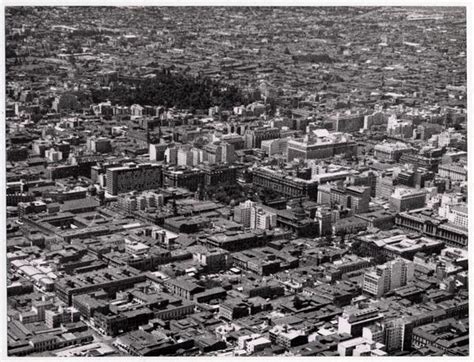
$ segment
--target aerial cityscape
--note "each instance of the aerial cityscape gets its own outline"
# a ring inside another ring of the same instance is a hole
[[[469,356],[466,7],[22,7],[5,7],[5,118],[6,200],[7,316],[0,323],[7,325],[7,356],[77,357],[132,356]]]

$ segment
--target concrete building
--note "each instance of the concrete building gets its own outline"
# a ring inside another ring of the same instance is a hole
[[[351,114],[343,114],[337,113],[336,115],[328,117],[328,121],[332,122],[334,130],[338,132],[345,132],[350,133],[357,132],[364,127],[364,114],[358,112]]]
[[[165,162],[171,165],[175,165],[177,164],[178,156],[178,148],[174,146],[173,147],[169,147],[165,150],[164,155]]]
[[[386,347],[387,352],[404,351],[407,347],[406,334],[406,330],[407,326],[405,321],[401,317],[396,319],[390,320],[384,325],[385,331],[385,336],[384,340]]]
[[[186,188],[193,192],[197,190],[199,186],[205,184],[205,174],[202,170],[198,169],[180,168],[176,169],[172,169],[168,169],[163,171],[163,185],[170,187],[179,187]]]
[[[303,138],[293,139],[288,139],[287,160],[291,161],[297,158],[305,160],[310,159],[325,159],[333,157],[336,155],[345,154],[357,155],[357,143],[352,140],[348,134],[338,133],[330,133],[325,130],[315,130],[312,134],[308,135]]]
[[[241,224],[246,228],[268,230],[276,227],[277,223],[277,217],[276,213],[269,211],[269,209],[256,204],[256,203],[249,200],[245,201],[247,202],[243,202],[234,208],[234,221],[235,221]]]
[[[396,260],[388,262],[382,265],[377,266],[375,270],[369,271],[364,274],[363,291],[379,298],[389,291],[405,285],[413,280],[414,276],[414,266],[413,262],[398,257]]]
[[[438,134],[438,147],[448,147],[450,146],[454,143],[462,140],[462,134],[458,132],[457,132],[452,128],[448,128],[448,129]]]
[[[103,137],[89,137],[87,140],[87,149],[92,152],[97,153],[107,153],[112,151],[112,147],[111,140],[107,138]]]
[[[256,203],[249,200],[246,201],[241,203],[237,206],[234,209],[234,221],[235,221],[242,224],[246,228],[250,227],[251,223],[251,212]]]
[[[347,333],[354,337],[361,337],[363,328],[373,324],[383,319],[383,315],[379,312],[377,308],[370,308],[360,309],[352,307],[349,307],[344,310],[343,315],[338,317],[338,333]]]
[[[467,166],[459,165],[454,163],[450,163],[448,164],[443,164],[438,166],[438,174],[439,176],[448,178],[452,181],[466,181],[468,172],[467,170]]]
[[[280,139],[280,129],[275,127],[263,127],[250,130],[246,130],[244,137],[245,143],[245,147],[248,149],[256,148],[260,148],[262,141],[267,140],[276,139]]]
[[[218,143],[209,144],[204,147],[205,154],[204,159],[210,164],[216,164],[225,163],[232,164],[235,160],[235,149],[233,144],[225,142],[220,142]]]
[[[177,155],[177,165],[180,166],[194,166],[193,162],[194,156],[192,150],[191,152],[191,147],[183,147],[185,146],[178,148]]]
[[[261,149],[270,157],[274,156],[275,155],[286,155],[288,146],[288,141],[287,137],[282,139],[275,139],[262,141],[261,145]]]
[[[375,195],[377,198],[381,198],[387,200],[389,200],[392,194],[395,189],[394,181],[392,177],[390,176],[379,176],[376,180],[376,184]]]
[[[63,159],[63,155],[62,152],[55,150],[57,149],[52,148],[50,149],[45,151],[45,155],[44,153],[46,159],[51,162],[58,162],[62,160]]]
[[[370,199],[370,187],[364,186],[339,186],[335,184],[327,184],[318,186],[318,202],[324,204],[337,205],[344,209],[350,209],[353,213],[358,214],[368,212]]]
[[[266,188],[271,189],[287,197],[304,197],[306,196],[316,201],[317,196],[318,182],[313,180],[307,180],[286,174],[280,170],[276,170],[265,167],[260,167],[253,170],[253,184],[259,186]]]
[[[396,212],[408,211],[424,207],[426,204],[426,198],[427,192],[423,189],[412,189],[408,188],[396,187],[390,198],[390,207]]]
[[[468,228],[468,210],[467,205],[466,205],[460,204],[462,205],[457,205],[450,208],[450,212],[448,215],[448,220],[452,222],[455,225],[462,227],[466,229]]]
[[[141,191],[154,189],[162,186],[162,170],[160,165],[144,164],[131,164],[121,167],[107,168],[107,192],[112,195],[133,191]]]
[[[159,143],[157,144],[150,144],[149,147],[149,156],[150,161],[163,161],[165,158],[165,152],[168,147],[168,144],[164,143]]]
[[[375,145],[374,150],[374,155],[378,160],[383,161],[393,161],[398,162],[400,158],[403,153],[411,153],[414,149],[406,144],[401,142],[391,143],[387,142],[383,142],[383,143]]]
[[[381,343],[369,341],[362,337],[355,338],[340,342],[337,347],[337,351],[340,356],[353,356],[357,357],[378,356],[386,356],[385,346]]]
[[[397,119],[395,115],[393,115],[388,119],[387,126],[387,134],[393,137],[405,139],[413,137],[413,122],[410,120],[405,120]]]
[[[332,226],[333,214],[330,208],[331,207],[327,207],[321,206],[316,210],[315,215],[315,221],[317,222],[319,230],[319,235],[322,236],[328,235],[332,234]]]
[[[274,228],[277,224],[277,214],[270,212],[262,207],[254,206],[251,208],[250,223],[250,228],[255,229],[269,230]]]
[[[253,353],[261,351],[271,346],[271,341],[264,337],[262,337],[249,341],[247,344],[246,349],[249,354],[253,354]]]

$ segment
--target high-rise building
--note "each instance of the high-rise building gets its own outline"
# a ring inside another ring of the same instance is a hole
[[[385,325],[381,323],[378,322],[376,323],[363,328],[362,331],[362,337],[369,341],[381,343],[384,343],[385,337]]]
[[[427,192],[423,189],[416,189],[397,187],[392,194],[390,198],[390,205],[393,210],[397,212],[407,211],[415,209],[424,207],[426,204],[426,198]]]
[[[205,180],[205,174],[202,170],[196,169],[181,168],[179,169],[168,169],[163,171],[163,185],[170,187],[182,187],[187,189],[193,192],[197,190],[200,185],[204,184]]]
[[[256,203],[249,200],[246,201],[241,203],[237,206],[234,209],[234,221],[235,221],[241,224],[246,228],[249,228],[251,224],[251,211],[256,204]]]
[[[334,131],[341,132],[349,132],[347,133],[357,132],[364,127],[364,114],[360,113],[348,114],[343,114],[337,113],[337,114],[328,118],[328,120],[332,123]]]
[[[457,141],[463,140],[462,139],[462,134],[457,132],[452,128],[450,128],[438,134],[438,147],[446,147],[450,146]]]
[[[358,214],[368,212],[370,199],[370,187],[366,186],[349,186],[345,187],[341,185],[339,186],[335,184],[326,184],[318,186],[318,203],[324,204],[337,205],[345,209],[350,209],[353,213]]]
[[[87,139],[87,147],[89,151],[96,153],[107,153],[112,151],[112,147],[110,139],[103,137],[91,137]]]
[[[312,180],[307,180],[286,174],[280,170],[276,170],[266,167],[261,167],[253,170],[252,172],[254,185],[266,188],[271,189],[287,197],[308,197],[313,200],[317,199],[318,181]]]
[[[193,166],[193,152],[191,151],[191,147],[180,147],[177,152],[177,165],[180,166]]]
[[[268,211],[261,207],[253,206],[251,209],[250,226],[252,229],[256,229],[269,230],[276,227],[277,219],[277,215],[274,213]]]
[[[287,137],[282,139],[278,139],[268,140],[262,141],[261,145],[261,149],[270,157],[275,155],[276,154],[286,154],[287,152],[288,141]]]
[[[438,167],[441,162],[445,150],[442,148],[424,147],[416,153],[403,153],[400,158],[399,162],[402,163],[411,164],[417,167],[421,167],[434,172],[438,172]]]
[[[407,283],[412,281],[414,277],[414,266],[413,262],[400,258],[394,260],[378,266],[373,270],[369,271],[364,274],[363,291],[379,298],[389,291],[406,285]]]
[[[249,149],[252,148],[260,148],[263,140],[278,139],[280,138],[280,129],[275,127],[263,127],[251,130],[247,130],[244,137],[245,143],[245,147]]]
[[[157,144],[150,144],[149,147],[149,153],[150,161],[163,161],[165,158],[165,152],[168,147],[168,144],[164,143],[159,143]]]
[[[346,154],[357,155],[357,143],[350,138],[351,135],[339,133],[330,133],[325,130],[318,130],[313,131],[313,134],[305,136],[304,138],[290,139],[288,140],[287,153],[287,160],[291,161],[297,158],[305,160],[310,159],[325,159],[333,157],[340,154]]]
[[[209,164],[229,163],[230,164],[235,161],[235,151],[234,146],[230,143],[224,142],[215,143],[209,144],[204,147],[204,152],[206,153],[205,157]]]
[[[466,181],[467,179],[468,174],[467,167],[460,164],[452,163],[447,164],[439,165],[438,169],[438,173],[441,177],[445,177],[448,178],[453,181]]]
[[[332,234],[332,212],[330,208],[330,207],[319,206],[315,213],[315,220],[318,224],[319,230],[319,235],[321,236],[328,235]]]
[[[223,142],[222,144],[221,142],[221,154],[222,152],[221,161],[224,163],[232,164],[235,160],[235,149],[233,144],[227,142]]]
[[[467,204],[460,204],[456,205],[450,206],[447,215],[448,220],[454,224],[455,225],[462,227],[466,229],[468,228],[468,211]]]
[[[63,157],[61,152],[57,151],[53,148],[50,149],[45,151],[45,158],[51,162],[57,162],[61,161]]]
[[[118,206],[123,210],[129,213],[133,213],[132,212],[137,210],[137,198],[134,196],[129,196],[127,197],[119,198],[118,201]]]
[[[395,137],[406,139],[407,138],[411,138],[413,135],[413,122],[410,120],[405,120],[397,119],[395,115],[389,117],[387,124],[387,131],[388,135]]]
[[[391,143],[387,142],[383,142],[374,146],[374,155],[378,160],[383,161],[393,161],[398,162],[400,158],[403,153],[411,153],[414,149],[406,144],[401,142]]]
[[[165,150],[164,154],[166,163],[173,165],[175,165],[177,164],[178,154],[178,148],[173,146],[174,147],[169,147]]]
[[[205,146],[204,145],[205,156],[204,156],[206,160],[209,164],[218,164],[222,162],[222,155],[221,148],[220,144],[214,143],[213,144],[209,144]]]
[[[162,183],[162,169],[160,165],[144,164],[134,165],[136,164],[131,164],[121,167],[107,168],[107,192],[112,195],[133,191],[143,191],[161,187]]]
[[[362,128],[369,130],[373,129],[377,129],[386,130],[387,126],[387,124],[388,116],[382,112],[376,110],[373,114],[364,116],[364,127]]]
[[[385,323],[385,338],[384,343],[386,347],[387,352],[404,351],[406,341],[405,340],[406,331],[405,330],[406,324],[402,317],[397,319],[391,320]]]
[[[371,325],[382,320],[384,316],[379,312],[377,308],[369,308],[361,309],[353,307],[349,307],[345,309],[342,315],[338,317],[338,333],[347,333],[354,337],[361,337],[362,335],[363,328]]]
[[[371,188],[367,186],[347,186],[346,189],[346,193],[350,198],[350,203],[351,201],[350,207],[356,214],[368,212],[370,200],[371,196],[370,197]]]
[[[392,177],[390,176],[382,176],[382,175],[377,178],[376,182],[376,186],[375,195],[378,198],[382,198],[388,200],[389,200],[392,194],[395,189],[394,181]]]
[[[202,149],[194,148],[194,146],[191,150],[192,154],[192,164],[194,165],[198,165],[202,163],[205,159],[204,155],[205,153]]]
[[[232,165],[221,164],[219,165],[202,165],[198,168],[204,173],[204,185],[208,186],[212,186],[220,184],[236,183],[237,175],[239,168]]]
[[[269,230],[276,227],[277,221],[277,214],[273,212],[268,208],[258,205],[254,202],[248,200],[241,203],[234,208],[234,221],[235,221],[241,224],[246,228],[256,229]]]

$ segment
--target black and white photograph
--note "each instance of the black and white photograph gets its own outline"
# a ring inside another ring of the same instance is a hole
[[[472,115],[471,55],[469,5],[423,5],[349,4],[336,6],[298,3],[219,6],[202,5],[120,4],[113,6],[99,1],[85,5],[18,5],[10,1],[3,8],[2,149],[2,240],[1,329],[0,359],[88,357],[356,357],[469,357],[469,288],[468,147],[468,115]]]

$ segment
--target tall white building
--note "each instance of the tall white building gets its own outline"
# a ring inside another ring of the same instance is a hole
[[[53,148],[50,149],[45,151],[45,158],[52,162],[56,162],[61,161],[63,157],[62,153],[63,152],[57,151]]]
[[[467,229],[468,227],[468,211],[467,204],[458,204],[460,205],[455,205],[450,207],[449,213],[447,215],[448,220],[452,222],[452,223],[456,225]]]
[[[184,147],[183,148],[179,148],[177,154],[177,164],[180,166],[193,166],[193,152],[189,149],[191,148]]]
[[[288,142],[288,137],[286,138],[278,139],[266,140],[262,141],[261,145],[261,149],[265,151],[268,156],[273,156],[276,154],[286,154],[287,150]]]
[[[234,221],[241,223],[245,228],[268,230],[276,227],[277,221],[277,215],[271,212],[263,207],[258,205],[254,202],[249,200],[239,204],[239,205],[234,208]]]
[[[458,141],[462,140],[462,134],[457,132],[456,132],[454,128],[448,128],[448,129],[438,134],[438,147],[450,146],[451,142],[456,141]]]
[[[253,206],[251,209],[250,227],[253,229],[257,229],[268,230],[276,227],[276,214],[269,212],[261,207]]]
[[[203,162],[204,161],[203,150],[197,148],[193,148],[191,149],[192,157],[192,162],[193,166],[197,165]]]
[[[168,164],[175,165],[177,164],[177,157],[178,151],[177,147],[170,147],[165,150],[165,160]]]
[[[235,221],[242,224],[245,228],[249,228],[251,224],[251,212],[252,208],[256,205],[256,203],[249,200],[246,201],[241,203],[234,209],[234,221]]]
[[[365,273],[364,276],[363,288],[364,292],[375,296],[380,297],[389,291],[405,285],[413,280],[414,276],[414,263],[410,261],[400,258],[399,258],[376,267],[375,269]]]

